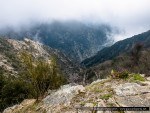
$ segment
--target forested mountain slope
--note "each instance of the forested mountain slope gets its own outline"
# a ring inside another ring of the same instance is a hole
[[[137,35],[136,35],[130,38],[120,41],[117,42],[113,45],[109,47],[107,47],[98,52],[96,55],[83,61],[82,64],[87,67],[88,67],[101,63],[105,61],[110,60],[122,54],[122,53],[126,53],[131,51],[131,50],[134,46],[134,45],[138,43],[142,44],[144,48],[149,48],[150,46],[150,31],[148,31],[141,34]]]

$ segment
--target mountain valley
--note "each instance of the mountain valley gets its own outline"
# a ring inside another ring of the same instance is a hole
[[[119,93],[124,87],[130,90],[135,89],[139,90],[135,93],[140,94],[140,98],[144,97],[148,100],[149,92],[140,89],[143,87],[149,91],[150,62],[149,58],[150,54],[150,31],[145,32],[127,39],[114,43],[113,39],[108,39],[111,37],[108,32],[112,32],[108,26],[94,27],[80,26],[77,24],[76,28],[70,28],[70,25],[66,26],[55,22],[54,27],[43,25],[20,32],[11,31],[6,33],[1,34],[0,43],[0,73],[1,77],[0,106],[2,112],[7,113],[27,113],[31,112],[36,113],[50,113],[51,111],[56,112],[72,113],[76,112],[76,107],[89,107],[102,106],[106,107],[113,106],[127,106],[128,103],[133,106],[140,105],[144,105],[144,104],[128,102],[127,97],[135,96],[130,100],[135,101],[137,98],[136,94],[134,96],[134,92],[129,92],[123,91]],[[52,86],[49,89],[42,93],[41,90],[47,87],[48,83]],[[52,76],[52,81],[48,82],[44,75]],[[142,100],[141,103],[145,102],[149,105],[148,101]],[[58,76],[65,76],[65,80]],[[14,92],[9,98],[10,92]],[[41,84],[46,86],[41,88]],[[34,91],[37,87],[40,89]],[[57,60],[53,60],[54,56]],[[24,64],[22,60],[26,60]],[[40,96],[36,96],[37,92]],[[62,105],[65,101],[66,105]],[[25,59],[22,59],[22,54]],[[23,54],[28,52],[30,54]],[[103,88],[104,92],[100,90]],[[116,85],[120,85],[117,88]],[[84,111],[79,111],[79,113]],[[58,108],[60,109],[53,109]]]

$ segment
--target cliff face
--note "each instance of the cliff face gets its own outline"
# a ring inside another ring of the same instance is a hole
[[[63,71],[64,75],[70,80],[71,77],[75,75],[78,75],[79,69],[79,67],[74,63],[64,54],[59,51],[60,50],[53,49],[49,47],[45,46],[39,42],[28,39],[27,38],[22,41],[12,39],[8,39],[0,38],[0,66],[1,72],[6,75],[17,75],[18,71],[20,71],[22,67],[21,68],[21,63],[19,59],[19,56],[20,52],[25,51],[27,51],[31,53],[35,58],[39,58],[39,57],[43,58],[48,61],[49,61],[50,57],[54,55],[57,56],[58,62],[62,71]]]
[[[44,99],[39,102],[36,102],[35,99],[30,99],[24,100],[21,104],[5,109],[3,113],[31,113],[77,113],[75,112],[82,113],[91,113],[91,111],[78,109],[78,110],[75,108],[84,107],[135,107],[150,107],[150,78],[142,77],[145,75],[138,75],[143,78],[141,81],[136,79],[136,83],[135,80],[133,83],[133,79],[131,76],[130,78],[125,80],[123,79],[115,79],[109,78],[95,81],[89,85],[88,85],[84,87],[81,85],[71,85],[71,84],[63,86],[58,90],[56,91],[50,91],[50,94],[44,98]],[[103,113],[103,111],[94,111],[98,113]],[[137,113],[136,112],[136,111],[132,111],[132,113]],[[131,113],[131,112],[126,111],[128,112],[126,113]]]

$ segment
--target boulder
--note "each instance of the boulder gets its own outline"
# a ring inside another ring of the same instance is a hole
[[[70,85],[65,85],[61,87],[60,90],[57,91],[52,93],[45,98],[43,100],[44,104],[49,105],[47,106],[52,105],[67,104],[69,104],[71,99],[81,92],[85,92],[85,88],[81,85],[72,86]]]

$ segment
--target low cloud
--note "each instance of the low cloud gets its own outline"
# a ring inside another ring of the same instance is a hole
[[[120,33],[115,39],[118,40],[140,33],[150,29],[150,0],[0,0],[0,28],[3,28],[7,26],[19,27],[20,26],[28,26],[32,24],[32,23],[41,22],[51,22],[54,20],[63,21],[74,20],[83,22],[87,22],[95,24],[108,24],[114,26],[123,31],[121,35]]]

